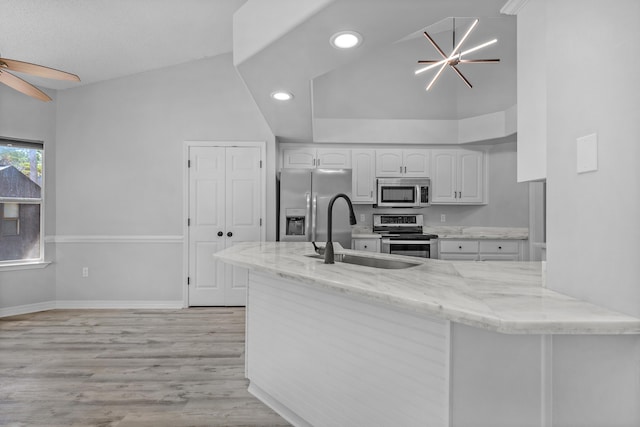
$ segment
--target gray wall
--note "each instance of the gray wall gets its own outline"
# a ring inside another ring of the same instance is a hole
[[[185,140],[252,141],[267,141],[267,165],[275,165],[275,140],[233,67],[231,53],[212,58],[64,91],[58,95],[57,128],[57,235],[62,236],[150,236],[154,238],[169,238],[167,242],[80,242],[71,238],[71,243],[58,243],[57,299],[61,301],[177,301],[182,299],[183,274],[182,243],[174,238],[183,234],[183,149]],[[269,179],[267,224],[275,224],[274,183]],[[81,278],[82,266],[89,266],[89,278]],[[276,231],[269,229],[267,235],[272,237]],[[268,177],[275,173],[267,170]]]
[[[46,216],[45,232],[49,242],[46,246],[47,259],[56,261],[45,269],[0,272],[0,309],[44,303],[72,306],[92,306],[145,303],[175,303],[182,300],[183,274],[183,149],[185,140],[242,141],[267,141],[267,239],[275,240],[275,178],[275,139],[233,66],[231,53],[176,66],[58,92],[50,91],[55,101],[47,104],[31,99],[0,84],[0,135],[45,141]],[[84,266],[89,267],[89,277],[83,278],[81,273]]]
[[[45,229],[47,234],[55,233],[55,139],[56,95],[54,91],[46,91],[53,98],[52,102],[46,103],[33,99],[0,84],[0,135],[7,137],[44,141],[45,153],[45,184],[47,193],[45,197]],[[12,271],[0,271],[0,309],[45,303],[54,300],[55,294],[55,264],[43,269]],[[55,245],[47,244],[45,248],[46,257],[49,261],[55,258]]]

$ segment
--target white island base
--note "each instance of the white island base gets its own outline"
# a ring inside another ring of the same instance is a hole
[[[433,317],[403,313],[390,307],[362,302],[329,290],[321,290],[275,276],[251,272],[247,309],[247,376],[250,381],[250,391],[296,426],[483,426],[540,426],[544,411],[541,377],[541,337],[533,335],[506,335],[477,329]]]
[[[343,426],[564,427],[640,426],[640,320],[541,288],[539,268],[526,263],[460,263],[425,259],[420,266],[398,270],[379,269],[343,263],[328,265],[307,255],[314,254],[310,244],[242,243],[215,254],[217,258],[249,269],[247,312],[246,374],[250,382],[250,391],[296,426]],[[384,259],[393,255],[375,254]]]
[[[249,390],[296,426],[448,426],[449,322],[441,319],[416,317],[382,307],[363,303],[339,294],[315,289],[276,277],[252,273],[247,306],[247,376],[252,383]]]

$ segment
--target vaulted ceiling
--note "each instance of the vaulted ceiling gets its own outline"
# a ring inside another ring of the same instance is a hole
[[[314,121],[323,119],[372,120],[459,120],[507,110],[516,103],[516,17],[499,14],[505,0],[298,0],[128,0],[58,0],[54,2],[35,0],[0,0],[0,56],[46,65],[80,75],[83,85],[231,52],[238,71],[276,136],[286,141],[314,141]],[[433,75],[433,70],[417,76],[413,73],[419,59],[437,59],[439,55],[421,33],[427,30],[447,54],[452,48],[454,17],[457,38],[461,36],[476,16],[481,21],[464,45],[470,47],[496,37],[499,43],[473,54],[474,58],[501,58],[498,64],[461,64],[459,68],[474,86],[471,90],[450,70],[446,70],[429,92],[423,90]],[[364,38],[363,44],[354,50],[341,51],[330,46],[329,39],[336,31],[357,30]],[[28,77],[29,81],[43,87],[62,90],[78,84]],[[292,92],[295,98],[287,103],[277,103],[269,95],[280,88]]]

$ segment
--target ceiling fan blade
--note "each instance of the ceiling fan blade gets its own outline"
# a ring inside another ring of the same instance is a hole
[[[429,40],[436,50],[440,53],[443,58],[448,58],[448,57],[444,52],[437,44],[429,35],[427,32],[423,32],[424,36]]]
[[[46,94],[34,86],[18,77],[13,75],[6,71],[0,70],[0,82],[5,84],[10,87],[20,92],[32,97],[39,99],[43,101],[51,101],[51,98]]]
[[[420,60],[416,62],[419,63],[429,64],[441,62],[440,60]]]
[[[465,83],[469,88],[473,88],[471,84],[466,78],[459,70],[455,65],[451,65],[451,66],[456,73]]]
[[[483,59],[469,60],[465,60],[463,59],[458,62],[463,63],[493,63],[500,62],[500,59]]]
[[[0,67],[14,71],[51,79],[75,81],[81,81],[77,75],[51,68],[26,62],[3,58],[0,58]]]

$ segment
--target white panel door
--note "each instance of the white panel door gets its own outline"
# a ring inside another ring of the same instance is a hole
[[[212,254],[225,248],[226,243],[224,235],[218,236],[226,227],[225,192],[226,180],[225,173],[226,163],[224,147],[191,147],[189,151],[190,166],[189,171],[189,298],[189,305],[217,305],[224,301],[224,264],[214,259]]]
[[[259,241],[261,233],[260,214],[261,194],[260,149],[256,147],[228,147],[226,153],[226,214],[227,222],[225,233],[228,248],[238,242]],[[225,305],[246,305],[246,292],[248,281],[248,269],[226,265],[224,284],[225,288]]]
[[[216,252],[231,246],[237,242],[252,241],[261,241],[261,205],[262,201],[261,162],[261,149],[257,147],[190,147],[189,152],[190,165],[189,176],[189,275],[188,306],[216,306],[245,305],[248,271],[219,261],[212,256]]]

